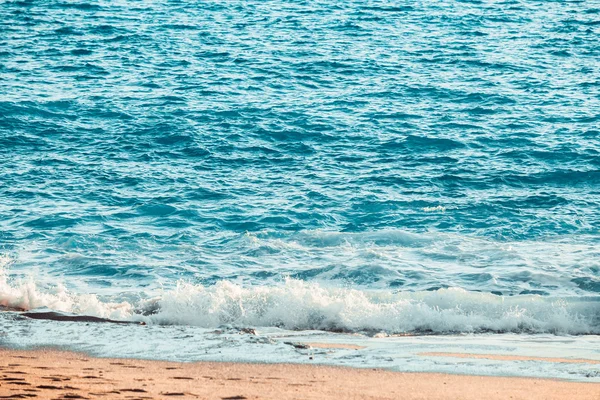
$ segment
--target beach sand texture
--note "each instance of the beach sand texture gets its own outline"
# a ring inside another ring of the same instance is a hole
[[[49,350],[21,351],[1,349],[0,354],[0,398],[23,399],[152,399],[186,398],[209,399],[450,399],[600,399],[600,384],[569,382],[539,379],[469,376],[422,373],[401,373],[381,370],[353,369],[308,365],[215,363],[179,363],[141,360],[93,358],[82,354]]]

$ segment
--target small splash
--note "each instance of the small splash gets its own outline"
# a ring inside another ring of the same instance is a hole
[[[0,260],[0,308],[25,311],[45,308],[55,311],[94,316],[104,318],[123,320],[130,318],[132,314],[131,305],[126,302],[115,303],[101,301],[95,294],[73,294],[61,283],[49,286],[43,286],[37,283],[32,276],[25,279],[11,280],[7,272],[6,266],[10,264],[11,260],[5,257]]]
[[[447,208],[441,205],[437,205],[439,206],[429,207],[425,207],[421,209],[425,212],[445,212]]]

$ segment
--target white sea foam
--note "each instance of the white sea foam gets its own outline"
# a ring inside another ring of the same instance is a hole
[[[149,320],[164,324],[185,324],[206,327],[218,326],[224,324],[260,326],[276,326],[288,329],[319,329],[331,331],[384,331],[389,333],[422,332],[442,333],[491,331],[496,332],[550,332],[560,334],[580,334],[600,332],[597,322],[598,302],[572,299],[549,299],[538,296],[503,297],[485,293],[469,292],[458,288],[442,289],[430,292],[408,292],[394,293],[379,291],[374,292],[325,287],[318,284],[289,280],[279,286],[245,288],[230,282],[222,282],[210,287],[181,284],[173,291],[165,293],[157,302],[159,309]]]
[[[23,280],[11,281],[4,268],[10,261],[5,257],[0,259],[0,306],[8,309],[25,310],[33,310],[41,308],[46,308],[56,311],[95,316],[104,318],[125,319],[132,317],[133,307],[127,302],[114,303],[101,301],[95,294],[72,294],[61,284],[42,288],[32,277]]]
[[[126,302],[103,301],[93,294],[72,294],[62,286],[42,289],[32,279],[11,283],[5,273],[0,278],[0,306],[20,309],[48,308],[57,311],[122,320],[141,320],[154,324],[190,325],[209,328],[225,325],[244,326],[279,327],[292,330],[359,331],[397,333],[511,332],[573,334],[600,334],[600,303],[597,298],[552,298],[537,296],[523,296],[505,297],[453,288],[422,292],[365,291],[335,287],[289,279],[279,284],[267,286],[243,286],[225,280],[209,287],[181,282],[172,290],[165,290],[152,299],[133,304]]]
[[[426,212],[445,212],[447,208],[441,205],[437,205],[439,206],[427,207],[422,208],[423,211]]]

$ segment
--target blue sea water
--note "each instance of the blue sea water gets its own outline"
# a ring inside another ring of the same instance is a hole
[[[14,309],[45,310],[148,323],[145,341],[156,326],[198,329],[253,327],[294,335],[306,330],[335,341],[334,331],[368,335],[421,334],[556,335],[600,334],[600,3],[594,1],[292,1],[23,1],[0,1],[0,305]],[[67,329],[54,324],[39,326],[6,312],[0,321],[0,343],[52,344],[40,331]],[[148,349],[134,355],[154,357]],[[32,335],[23,338],[23,323]]]

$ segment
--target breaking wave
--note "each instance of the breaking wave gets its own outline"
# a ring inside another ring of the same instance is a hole
[[[134,301],[110,301],[92,294],[72,294],[63,286],[42,289],[31,279],[19,282],[11,282],[5,274],[0,279],[0,306],[13,310],[49,309],[60,312],[126,321],[138,321],[150,324],[177,325],[189,325],[210,328],[226,325],[264,327],[277,327],[292,330],[320,330],[338,332],[383,332],[387,334],[470,333],[493,332],[576,334],[600,334],[600,297],[584,297],[555,298],[536,295],[513,296],[509,297],[454,288],[417,292],[370,291],[336,287],[318,283],[289,279],[279,284],[267,286],[245,286],[228,281],[222,281],[210,286],[195,285],[181,281],[173,290],[165,290],[153,297]]]

